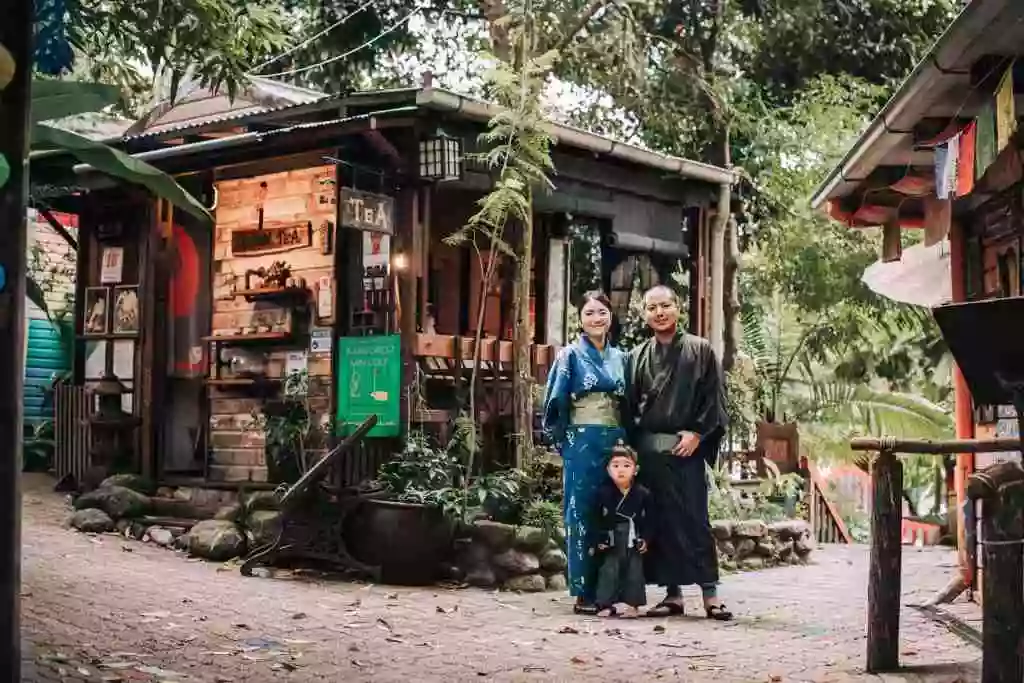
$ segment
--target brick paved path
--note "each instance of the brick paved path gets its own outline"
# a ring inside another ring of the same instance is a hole
[[[285,578],[242,578],[235,568],[193,561],[166,550],[110,535],[91,537],[60,528],[67,509],[60,497],[30,486],[24,504],[23,635],[26,641],[24,681],[288,681],[578,681],[727,681],[976,680],[978,652],[908,608],[903,611],[903,660],[910,665],[932,664],[899,676],[871,677],[862,674],[867,556],[865,548],[834,548],[819,553],[816,565],[727,577],[720,591],[740,618],[729,626],[698,619],[603,621],[573,617],[565,596],[490,593],[475,590],[407,589]],[[954,558],[949,552],[907,549],[905,556],[906,603],[919,602],[944,583]]]

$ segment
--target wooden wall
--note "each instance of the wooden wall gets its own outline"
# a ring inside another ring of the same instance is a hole
[[[213,292],[214,297],[212,331],[215,336],[253,324],[257,316],[265,320],[282,321],[285,309],[278,303],[266,301],[247,302],[243,297],[231,294],[236,289],[245,289],[245,271],[268,266],[275,261],[285,261],[291,268],[293,276],[305,278],[307,288],[313,288],[322,275],[333,277],[334,254],[323,254],[316,229],[325,219],[336,225],[336,208],[333,185],[323,185],[320,180],[336,178],[334,166],[322,166],[217,183],[218,199],[215,230]],[[253,426],[253,412],[258,410],[264,401],[236,388],[224,389],[211,387],[210,393],[210,458],[208,478],[215,481],[267,481],[263,434]],[[256,227],[261,182],[268,183],[263,204],[265,227],[310,220],[314,228],[313,246],[279,253],[255,256],[233,255],[231,247],[232,230]],[[310,407],[320,418],[328,415],[331,403],[331,355],[307,355],[310,381]],[[267,376],[278,378],[284,376],[287,351],[307,351],[309,336],[301,335],[290,345],[250,345],[245,348],[267,353]]]

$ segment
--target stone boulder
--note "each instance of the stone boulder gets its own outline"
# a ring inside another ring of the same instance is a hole
[[[525,575],[515,576],[507,580],[503,587],[507,590],[521,592],[541,592],[545,590],[547,585],[544,577],[538,574],[529,574]]]
[[[147,496],[153,496],[156,492],[157,488],[153,482],[137,474],[115,474],[103,480],[98,488],[124,487],[132,490]]]
[[[768,531],[767,525],[761,520],[744,520],[735,523],[733,527],[733,535],[742,538],[758,539],[764,537]]]
[[[146,496],[131,489],[121,486],[100,487],[78,497],[74,503],[74,507],[79,510],[92,508],[102,510],[113,519],[134,518],[144,516],[150,510],[150,499]]]
[[[276,539],[280,531],[282,522],[282,513],[277,510],[254,510],[243,520],[250,548],[255,548],[273,543]]]
[[[221,506],[214,515],[213,519],[223,521],[228,521],[237,522],[242,520],[244,509],[240,502],[232,504]]]
[[[221,562],[229,560],[244,554],[246,550],[246,537],[235,523],[222,520],[207,520],[197,523],[184,537],[186,546],[190,554],[207,559]]]
[[[74,528],[80,531],[90,533],[103,533],[113,531],[115,527],[114,522],[106,512],[96,508],[87,508],[76,511],[70,518],[70,525]]]
[[[733,528],[731,522],[723,520],[716,520],[711,522],[712,533],[715,539],[719,541],[726,541],[730,540],[733,534]]]
[[[547,590],[554,591],[563,592],[567,590],[567,581],[565,575],[561,573],[557,573],[547,577],[546,584]]]
[[[777,536],[782,539],[795,539],[805,535],[810,535],[811,531],[810,525],[805,520],[785,520],[787,521],[777,522],[769,525],[768,529],[770,534]]]
[[[548,549],[539,556],[540,567],[546,572],[560,572],[565,570],[567,566],[567,558],[565,553],[559,549]]]
[[[492,561],[494,566],[502,570],[511,576],[526,574],[530,574],[540,569],[540,563],[538,557],[534,554],[512,549],[510,549],[493,557]]]
[[[257,510],[280,510],[280,502],[277,494],[273,491],[255,491],[246,496],[244,502],[244,506],[247,513]]]
[[[489,520],[481,520],[473,523],[473,530],[472,535],[473,539],[482,542],[493,552],[500,553],[510,548],[516,539],[516,530],[515,526]]]
[[[169,547],[173,545],[176,536],[168,529],[157,526],[153,526],[148,529],[146,533],[150,541],[160,546]]]
[[[538,552],[543,550],[547,545],[550,538],[550,533],[543,528],[530,526],[521,526],[516,528],[514,544],[516,548],[530,552]]]

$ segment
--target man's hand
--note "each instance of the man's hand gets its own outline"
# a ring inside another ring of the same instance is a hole
[[[696,433],[684,431],[680,435],[680,439],[676,446],[672,449],[672,454],[679,457],[690,457],[696,450],[700,443],[700,436]]]
[[[645,539],[639,539],[637,545],[637,549],[640,554],[645,554],[648,549],[647,543]]]

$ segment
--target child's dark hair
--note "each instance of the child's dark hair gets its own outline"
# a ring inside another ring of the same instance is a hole
[[[612,447],[608,460],[610,463],[612,459],[619,457],[624,457],[629,459],[636,463],[637,461],[637,454],[633,449],[621,442]]]

